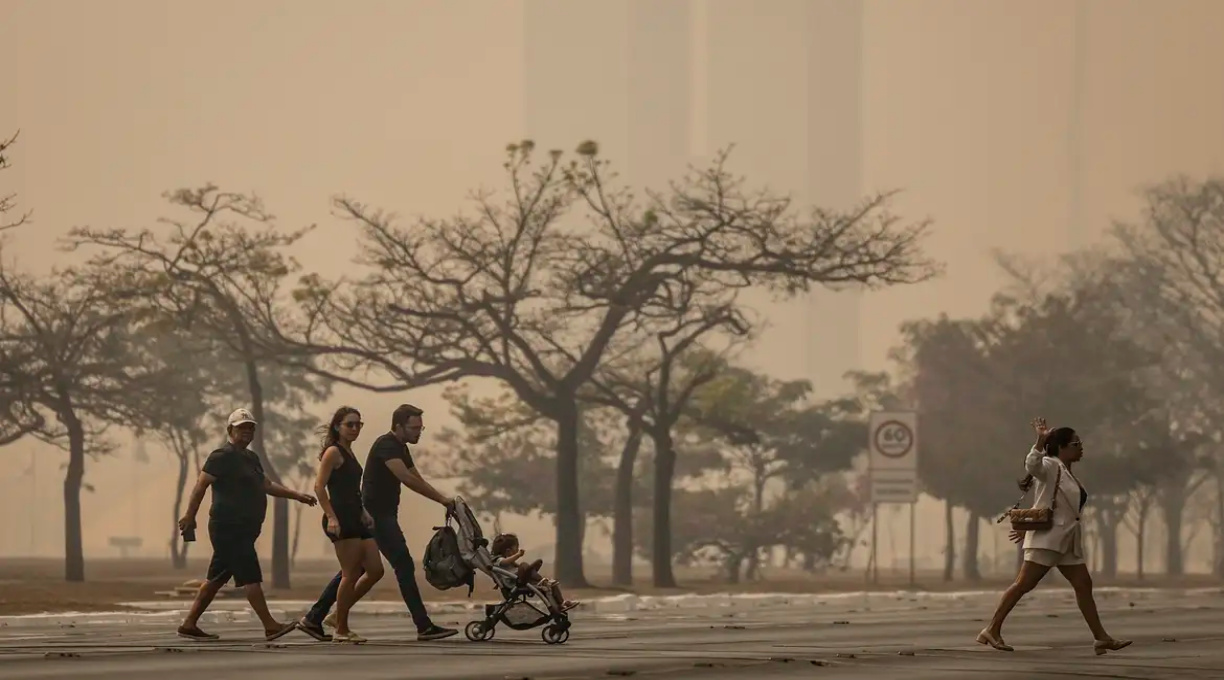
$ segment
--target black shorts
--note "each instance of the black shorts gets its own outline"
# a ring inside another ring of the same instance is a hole
[[[256,542],[261,532],[261,525],[247,525],[219,524],[210,522],[208,527],[213,553],[208,569],[206,578],[210,582],[226,583],[232,578],[238,587],[262,582],[262,573],[256,548]]]
[[[334,535],[328,532],[328,520],[325,514],[322,519],[322,527],[325,535],[334,543],[341,540],[356,539],[373,539],[372,531],[362,522],[362,513],[360,509],[356,509],[336,507],[335,510],[339,525],[339,535]]]

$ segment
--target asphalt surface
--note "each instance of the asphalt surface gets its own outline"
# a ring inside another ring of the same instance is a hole
[[[315,642],[299,632],[266,644],[253,624],[212,624],[207,629],[222,636],[221,641],[202,643],[177,639],[167,623],[95,624],[8,627],[0,630],[0,679],[66,679],[197,680],[254,676],[264,680],[311,680],[328,678],[473,680],[519,678],[538,680],[618,677],[753,680],[760,678],[856,678],[922,680],[952,679],[1029,680],[1033,678],[1213,679],[1224,678],[1224,596],[1212,593],[1100,594],[1098,600],[1106,626],[1115,637],[1135,640],[1130,648],[1103,656],[1094,656],[1090,637],[1067,588],[1020,606],[1003,630],[1015,653],[998,652],[973,642],[993,607],[994,596],[974,596],[951,600],[925,600],[904,596],[885,603],[848,600],[815,606],[740,606],[633,612],[617,615],[576,612],[570,641],[557,647],[543,644],[538,629],[520,632],[500,627],[493,642],[471,643],[461,635],[434,643],[417,643],[407,616],[354,616],[353,628],[371,640],[359,646]],[[469,618],[458,614],[440,614],[436,622],[461,627]]]

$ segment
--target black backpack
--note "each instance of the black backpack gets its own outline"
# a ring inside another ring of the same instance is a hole
[[[460,550],[458,534],[450,525],[450,519],[448,516],[446,526],[434,527],[435,533],[426,547],[423,558],[423,569],[427,582],[438,590],[445,590],[466,585],[470,596],[474,588],[475,573],[472,567],[464,560]]]

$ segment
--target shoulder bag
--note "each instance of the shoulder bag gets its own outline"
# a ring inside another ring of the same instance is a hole
[[[1047,508],[1036,508],[1020,509],[1020,504],[1024,498],[1023,494],[1013,507],[1001,515],[995,523],[1000,523],[1005,519],[1010,519],[1013,531],[1024,532],[1044,531],[1053,528],[1053,515],[1057,502],[1062,466],[1059,464],[1054,487],[1054,491],[1051,506]]]

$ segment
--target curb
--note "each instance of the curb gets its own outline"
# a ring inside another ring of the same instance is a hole
[[[583,602],[577,610],[598,615],[669,610],[676,611],[734,607],[746,609],[774,607],[813,608],[852,601],[869,603],[891,601],[912,602],[959,602],[967,605],[980,598],[997,598],[997,591],[975,590],[945,592],[875,591],[817,594],[797,594],[777,593],[743,594],[719,593],[699,595],[643,596],[628,594],[605,597]],[[121,603],[138,611],[112,612],[66,612],[0,616],[0,628],[16,628],[140,623],[177,622],[186,614],[186,602],[145,601]],[[1100,599],[1123,597],[1143,599],[1153,596],[1224,596],[1224,588],[1175,589],[1102,587],[1094,590]],[[200,620],[205,623],[251,623],[255,618],[246,602],[241,600],[215,602]],[[358,614],[407,616],[404,604],[396,601],[359,602],[353,611]],[[272,616],[282,620],[298,617],[313,605],[309,600],[272,601]],[[481,609],[487,602],[478,601],[430,603],[429,608],[435,614],[460,614]],[[1029,594],[1025,601],[1073,598],[1071,591],[1045,589]]]

